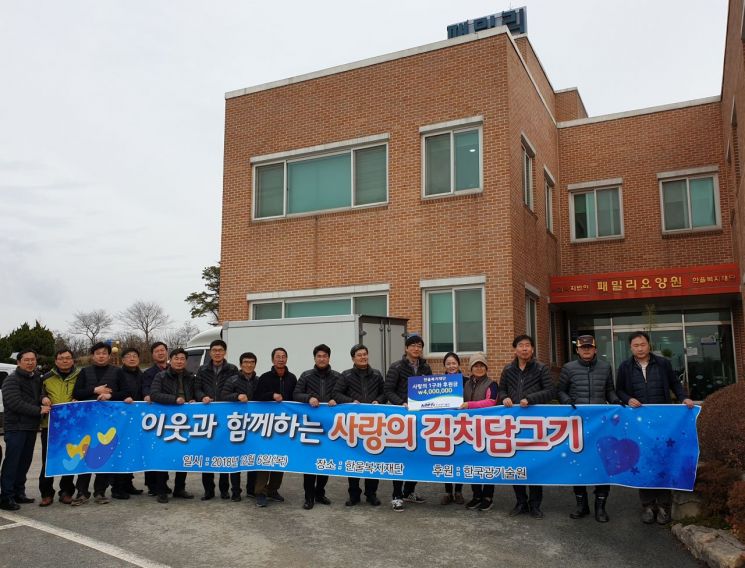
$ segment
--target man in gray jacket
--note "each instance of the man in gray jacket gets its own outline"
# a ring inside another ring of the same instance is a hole
[[[560,403],[574,406],[578,404],[617,404],[621,402],[616,394],[610,365],[607,361],[597,358],[597,351],[595,339],[592,335],[580,335],[576,341],[576,347],[579,359],[567,363],[562,367],[558,392]],[[610,485],[597,485],[594,490],[595,498],[594,510],[596,521],[603,523],[610,521],[605,508],[610,489]],[[590,514],[586,486],[574,486],[574,492],[578,508],[569,516],[574,519],[580,519]]]

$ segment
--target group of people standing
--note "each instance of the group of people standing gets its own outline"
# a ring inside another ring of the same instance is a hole
[[[241,353],[238,367],[226,361],[227,345],[220,339],[211,342],[208,361],[194,375],[187,370],[187,352],[179,348],[170,351],[162,341],[151,345],[152,366],[143,372],[140,368],[140,352],[130,347],[121,353],[122,367],[111,365],[111,346],[97,342],[91,349],[91,366],[77,368],[71,350],[62,348],[56,353],[54,369],[42,377],[38,372],[36,353],[27,349],[17,354],[18,369],[6,378],[2,386],[5,408],[5,455],[0,473],[0,509],[15,510],[35,500],[26,495],[26,477],[32,461],[37,434],[41,427],[42,463],[39,485],[42,508],[52,504],[55,496],[53,478],[45,476],[49,413],[52,405],[74,401],[143,401],[167,405],[219,401],[296,401],[316,407],[320,404],[390,404],[408,407],[408,377],[434,374],[422,354],[425,343],[419,334],[406,337],[404,357],[392,364],[385,375],[369,366],[368,349],[360,343],[350,348],[352,367],[340,373],[330,367],[331,349],[323,343],[313,349],[314,366],[296,377],[287,367],[288,353],[280,346],[271,351],[272,369],[258,377],[255,371],[257,358],[252,352]],[[487,359],[483,353],[470,354],[467,373],[462,372],[459,354],[449,352],[442,361],[446,374],[463,374],[464,409],[482,408],[501,404],[508,408],[550,403],[557,398],[561,404],[623,404],[634,408],[650,403],[672,403],[671,390],[679,402],[694,407],[666,358],[652,354],[648,335],[641,331],[630,335],[631,357],[620,365],[614,385],[611,366],[597,355],[595,338],[587,334],[576,338],[577,359],[562,366],[558,387],[551,379],[548,367],[536,360],[534,339],[522,334],[513,340],[514,359],[502,369],[499,380],[489,376]],[[246,472],[246,494],[255,498],[258,507],[285,500],[279,492],[284,475],[279,470]],[[144,472],[148,494],[167,504],[170,498],[191,499],[195,496],[186,490],[186,472],[176,472],[171,490],[168,472]],[[110,502],[105,493],[110,485],[112,498],[125,499],[144,491],[134,487],[132,474],[96,474],[93,484],[93,500],[101,505]],[[446,484],[441,504],[459,503],[472,510],[486,511],[493,507],[494,484],[472,484],[472,498],[466,503],[462,484]],[[202,473],[203,501],[215,499],[217,489],[221,498],[242,501],[241,473],[221,474]],[[669,490],[640,489],[643,523],[669,523],[672,498]],[[60,478],[58,494],[59,502],[79,507],[90,499],[91,473]],[[542,519],[542,486],[514,485],[516,503],[509,513]],[[379,507],[378,480],[349,477],[347,507],[359,505],[364,494],[366,503]],[[331,505],[325,491],[328,475],[304,474],[304,509],[311,510],[316,503]],[[403,512],[406,503],[423,503],[414,481],[393,480],[391,508]],[[594,517],[599,522],[609,522],[606,506],[610,489],[608,485],[595,486]],[[569,516],[577,520],[590,514],[587,486],[574,487],[577,508]]]

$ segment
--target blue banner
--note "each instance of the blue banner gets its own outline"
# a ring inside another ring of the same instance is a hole
[[[572,406],[546,405],[507,408],[499,406],[475,410],[445,410],[409,412],[401,406],[353,404],[313,408],[306,404],[268,402],[192,404],[172,406],[144,403],[90,402],[55,405],[51,413],[46,471],[49,476],[93,472],[121,473],[143,471],[231,472],[249,470],[277,470],[293,472],[415,481],[552,485],[584,485],[611,484],[645,488],[693,489],[699,451],[695,424],[700,408],[689,409],[682,405],[646,405],[638,409],[609,405],[584,405]]]

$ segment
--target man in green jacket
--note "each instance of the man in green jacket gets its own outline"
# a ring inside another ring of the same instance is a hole
[[[73,401],[73,391],[80,368],[75,367],[73,353],[67,348],[62,348],[55,353],[55,365],[42,379],[42,404],[49,406]],[[43,415],[41,422],[41,433],[42,455],[41,470],[39,478],[39,488],[41,496],[40,507],[46,507],[52,504],[55,492],[54,487],[54,478],[45,476],[45,467],[48,444],[48,427],[49,419],[48,415]],[[70,505],[75,491],[74,475],[65,475],[60,479],[59,502]]]

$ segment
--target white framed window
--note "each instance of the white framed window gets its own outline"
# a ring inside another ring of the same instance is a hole
[[[355,208],[386,203],[388,198],[388,160],[387,143],[374,143],[388,136],[374,136],[366,138],[251,159],[254,164],[254,199],[253,210],[254,220],[306,214],[324,211]]]
[[[388,294],[355,294],[355,295],[316,297],[298,297],[257,301],[252,301],[252,319],[256,320],[265,319],[277,319],[355,314],[365,315],[388,316]]]
[[[721,228],[721,218],[719,198],[718,175],[710,173],[700,175],[690,175],[679,177],[661,177],[660,182],[660,199],[662,215],[662,229],[664,233],[691,232]]]
[[[435,197],[469,191],[481,191],[483,175],[482,170],[482,135],[481,116],[468,119],[458,120],[419,128],[422,138],[423,197]]]
[[[526,206],[532,210],[534,209],[534,182],[533,178],[534,172],[534,160],[536,153],[533,146],[524,134],[521,137],[522,169],[522,179],[523,201]]]
[[[594,181],[589,184],[569,185],[570,196],[569,203],[570,207],[571,233],[571,240],[575,242],[624,237],[623,224],[622,193],[620,183],[614,186],[604,184],[593,187]]]
[[[554,180],[548,170],[544,168],[544,183],[545,205],[546,227],[549,232],[553,233],[554,229],[553,200],[553,196],[555,184]]]
[[[485,350],[485,319],[484,290],[483,286],[455,286],[453,287],[432,287],[424,290],[424,322],[426,341],[426,350],[428,355],[442,354],[452,351],[459,353],[471,353]]]

